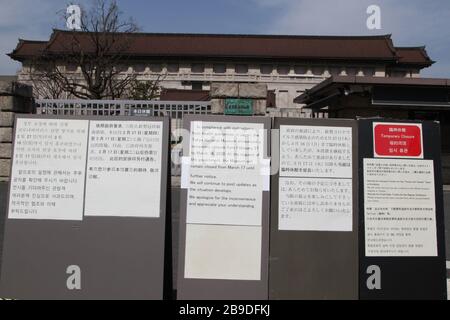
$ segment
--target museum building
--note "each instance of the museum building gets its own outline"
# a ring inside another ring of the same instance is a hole
[[[209,91],[211,83],[223,82],[232,83],[266,83],[269,91],[272,95],[270,107],[298,109],[304,105],[293,102],[295,98],[331,76],[418,78],[422,69],[430,66],[434,63],[429,57],[424,47],[397,47],[390,35],[364,36],[298,36],[276,35],[199,34],[137,33],[124,35],[131,40],[122,64],[118,66],[123,74],[136,73],[139,80],[151,80],[162,79],[161,86],[168,90],[186,90],[199,92],[189,97],[203,97],[202,93]],[[64,65],[64,56],[68,54],[67,46],[75,37],[88,53],[90,49],[88,33],[55,30],[48,41],[33,41],[20,39],[17,46],[9,56],[23,64],[18,76],[20,82],[31,84],[30,74],[35,71],[33,61],[44,55],[54,61],[61,61],[60,70],[81,79],[80,68],[75,65]],[[305,109],[302,115],[309,117],[310,109]]]

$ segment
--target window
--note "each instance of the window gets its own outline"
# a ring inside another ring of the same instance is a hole
[[[34,66],[33,67],[34,71],[37,72],[44,72],[48,70],[48,66],[47,66],[44,64],[38,64]]]
[[[389,72],[389,76],[392,77],[394,77],[403,78],[407,76],[407,75],[406,71],[402,70],[392,70]]]
[[[290,71],[290,67],[287,65],[279,65],[277,69],[278,74],[285,75],[287,75]]]
[[[140,73],[141,73],[145,72],[146,66],[143,64],[138,64],[134,66],[134,71]]]
[[[294,66],[294,70],[295,74],[302,75],[303,75],[307,73],[307,67],[305,66],[301,66],[302,65],[298,66]]]
[[[272,65],[265,64],[260,66],[260,70],[261,74],[271,74],[273,71],[273,65]]]
[[[194,73],[203,73],[205,69],[205,65],[200,63],[195,63],[191,65],[191,72]]]
[[[213,72],[216,73],[225,73],[226,71],[226,65],[224,64],[214,64],[213,67]]]
[[[236,64],[235,68],[235,72],[239,74],[243,74],[248,73],[248,65],[244,64]]]
[[[312,69],[313,76],[314,75],[319,76],[323,75],[324,71],[324,68],[319,66],[314,66]]]
[[[125,65],[117,65],[116,68],[116,70],[123,73],[128,72],[129,67]]]
[[[203,90],[203,83],[201,82],[192,82],[192,90]]]
[[[357,69],[353,67],[349,67],[351,68],[347,68],[346,71],[346,72],[348,76],[355,76],[357,73]]]
[[[162,72],[162,65],[160,64],[151,64],[150,67],[151,72],[158,73]]]
[[[374,76],[375,74],[375,69],[373,68],[367,67],[369,68],[363,68],[363,72],[364,76]]]
[[[78,66],[73,64],[70,64],[66,66],[66,71],[69,72],[76,72],[78,70]]]
[[[329,68],[329,73],[333,76],[339,76],[341,74],[342,70],[342,68],[338,66],[332,66],[330,67]]]
[[[167,71],[171,73],[175,73],[179,72],[179,64],[177,63],[169,63],[167,66]]]

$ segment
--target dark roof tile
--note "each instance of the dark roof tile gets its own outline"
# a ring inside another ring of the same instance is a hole
[[[229,58],[272,59],[315,60],[341,60],[390,62],[395,63],[402,62],[411,64],[428,65],[430,61],[424,49],[417,50],[394,47],[390,35],[372,36],[295,36],[273,35],[232,35],[210,34],[174,34],[152,33],[137,33],[135,34],[120,34],[121,37],[126,37],[130,44],[127,54],[133,57],[168,57]],[[92,41],[89,33],[55,30],[49,42],[33,42],[21,40],[18,46],[10,55],[13,59],[21,61],[44,52],[49,55],[56,55],[71,52],[69,48],[76,38],[86,52],[93,51]],[[110,38],[118,34],[109,34]]]

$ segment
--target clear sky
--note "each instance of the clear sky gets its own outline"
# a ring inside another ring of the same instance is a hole
[[[424,70],[423,75],[428,76],[450,78],[450,0],[258,0],[165,0],[161,1],[147,0],[118,0],[119,5],[125,16],[132,16],[144,32],[152,32],[275,34],[351,35],[392,34],[395,46],[418,46],[425,45],[431,58],[437,62],[433,67]],[[60,0],[0,0],[0,74],[13,74],[20,68],[20,64],[13,62],[6,54],[14,49],[19,38],[39,40],[47,40],[53,27],[64,27],[61,12],[69,4]],[[381,8],[381,30],[369,30],[366,26],[367,15],[366,8],[373,3]],[[71,3],[89,6],[90,0],[73,0]]]

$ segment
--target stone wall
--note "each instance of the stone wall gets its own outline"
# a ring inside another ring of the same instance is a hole
[[[30,86],[20,84],[10,78],[2,77],[0,79],[0,269],[1,267],[1,262],[3,242],[3,231],[6,214],[8,184],[10,172],[12,152],[12,142],[15,114],[22,113],[32,113],[34,110],[34,105],[32,97],[32,90]]]
[[[210,92],[212,113],[215,114],[224,114],[225,106],[225,99],[232,98],[236,98],[253,99],[253,107],[254,115],[266,115],[267,107],[268,86],[265,84],[237,83],[212,83]]]
[[[10,172],[12,149],[12,139],[15,114],[22,113],[32,113],[34,108],[32,96],[32,91],[31,87],[9,80],[0,80],[0,182],[8,181]]]

